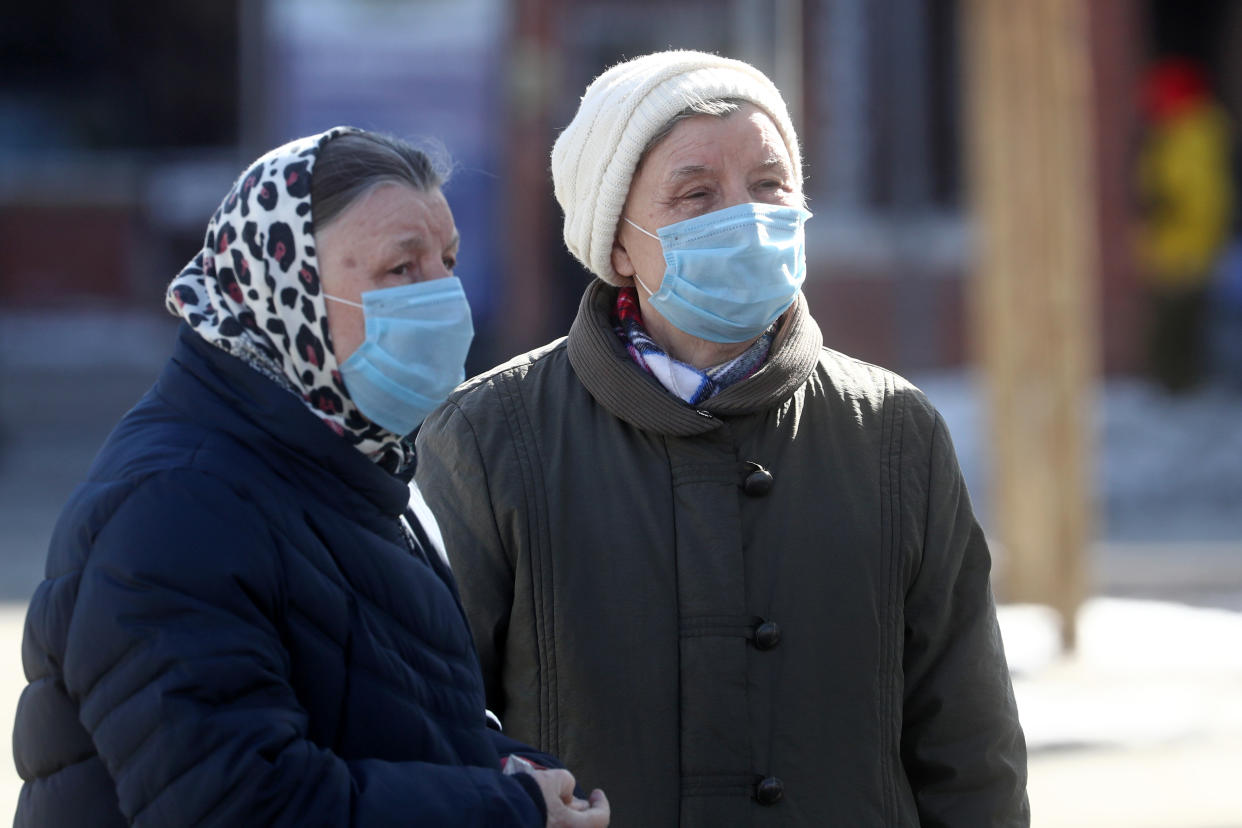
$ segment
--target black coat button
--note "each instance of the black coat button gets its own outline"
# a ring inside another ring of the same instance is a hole
[[[764,621],[757,625],[754,631],[754,643],[757,648],[761,650],[768,650],[777,646],[781,639],[781,631],[779,625],[773,621]]]
[[[758,782],[756,786],[755,796],[758,802],[763,805],[774,805],[782,799],[784,790],[783,782],[778,777],[767,777]]]
[[[767,495],[772,489],[774,482],[773,474],[757,464],[751,463],[754,468],[746,477],[743,483],[743,491],[750,497],[762,497]]]

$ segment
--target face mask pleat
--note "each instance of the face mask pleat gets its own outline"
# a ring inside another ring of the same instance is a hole
[[[749,202],[660,228],[658,232],[667,265],[660,288],[649,302],[670,324],[693,336],[713,342],[739,342],[758,337],[793,303],[805,278],[804,225],[811,214],[801,208]]]
[[[464,378],[464,364],[474,333],[469,306],[461,283],[456,276],[362,293],[367,338],[341,366],[342,378],[353,401],[367,418],[395,434],[409,434]]]

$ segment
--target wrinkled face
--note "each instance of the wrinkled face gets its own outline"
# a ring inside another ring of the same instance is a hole
[[[363,292],[452,276],[459,248],[459,236],[446,200],[439,189],[424,193],[404,184],[378,184],[315,234],[323,293],[360,304]],[[343,363],[361,345],[366,335],[363,309],[333,301],[325,301],[328,326],[338,363]]]
[[[738,111],[722,118],[708,115],[692,117],[677,124],[666,138],[649,151],[634,176],[622,215],[654,234],[664,226],[744,203],[756,202],[797,207],[802,206],[802,194],[796,182],[789,152],[772,119],[752,104],[743,104]],[[616,273],[630,278],[636,274],[654,292],[658,292],[666,267],[660,242],[621,221],[611,258]]]

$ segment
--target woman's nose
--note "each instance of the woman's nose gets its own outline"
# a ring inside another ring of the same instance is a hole
[[[741,204],[749,203],[753,200],[750,192],[744,181],[731,183],[725,187],[722,193],[723,199],[721,209],[729,208]]]

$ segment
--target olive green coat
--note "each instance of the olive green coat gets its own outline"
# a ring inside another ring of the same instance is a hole
[[[465,383],[420,431],[418,481],[441,525],[481,658],[489,701],[510,735],[558,755],[586,787],[603,786],[613,804],[613,826],[1014,826],[1027,824],[1025,751],[989,588],[990,555],[971,509],[945,425],[920,392],[895,375],[827,349],[801,298],[788,313],[763,369],[695,408],[675,398],[630,360],[609,323],[616,290],[596,281],[587,291],[569,336]]]

